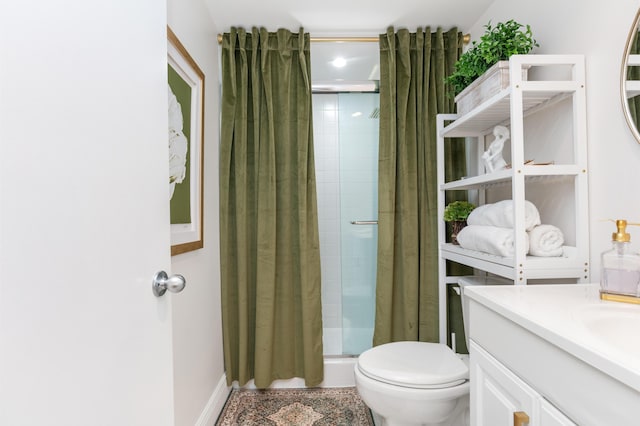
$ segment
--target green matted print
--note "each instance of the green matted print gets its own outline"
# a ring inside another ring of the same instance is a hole
[[[204,246],[203,237],[203,185],[204,165],[203,161],[204,137],[204,74],[171,29],[167,26],[168,102],[168,157],[169,176],[168,189],[170,213],[171,245],[171,256],[199,249]]]
[[[191,169],[190,158],[190,153],[187,149],[185,161],[185,167],[183,179],[175,184],[170,202],[170,224],[187,224],[191,222],[191,209],[190,176]],[[187,82],[176,72],[170,64],[168,66],[168,83],[171,90],[175,96],[181,112],[183,125],[181,130],[186,138],[188,147],[191,140],[190,128],[191,118],[191,88]]]

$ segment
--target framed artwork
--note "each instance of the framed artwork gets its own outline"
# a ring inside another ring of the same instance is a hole
[[[167,26],[168,42],[168,110],[169,182],[170,215],[171,231],[171,256],[203,248],[203,167],[204,111],[204,74],[170,28]]]

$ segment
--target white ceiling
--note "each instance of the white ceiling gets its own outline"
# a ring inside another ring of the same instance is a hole
[[[213,20],[219,32],[228,32],[231,26],[242,27],[248,30],[255,26],[266,27],[270,32],[282,27],[296,32],[301,27],[313,37],[332,36],[376,36],[386,31],[389,26],[414,30],[418,27],[442,28],[446,30],[456,25],[461,31],[471,28],[494,0],[317,0],[313,1],[303,0],[234,0],[223,2],[219,0],[205,0],[212,15]],[[312,78],[315,84],[330,85],[345,81],[359,83],[377,79],[378,49],[377,43],[313,43],[311,48]],[[343,56],[347,61],[347,66],[338,70],[328,63],[338,56]]]
[[[249,29],[254,26],[262,26],[272,31],[278,28],[287,28],[295,31],[301,26],[313,36],[332,35],[349,35],[353,34],[374,36],[385,31],[389,25],[414,29],[419,26],[441,27],[445,29],[455,26],[463,30],[470,28],[494,0],[342,0],[232,0],[228,1],[212,0],[205,0],[210,10],[217,29],[222,32],[228,31],[231,26],[239,26]]]

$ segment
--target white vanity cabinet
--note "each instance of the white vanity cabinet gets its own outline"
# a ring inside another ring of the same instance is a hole
[[[565,284],[567,285],[487,286],[465,287],[465,296],[468,302],[470,350],[470,405],[472,426],[519,426],[514,420],[515,413],[520,413],[522,426],[577,425],[583,426],[638,425],[637,409],[640,405],[640,346],[635,339],[636,330],[640,327],[640,307],[599,300],[598,284]],[[627,321],[629,328],[611,326]]]
[[[473,341],[470,341],[470,351],[473,355],[470,362],[471,378],[471,425],[478,426],[576,426],[572,421],[547,401],[538,393]]]
[[[543,398],[539,399],[540,405],[540,425],[551,426],[578,426],[573,422],[560,411],[547,401]]]
[[[547,280],[566,279],[575,282],[589,282],[589,247],[585,72],[583,55],[513,55],[509,61],[510,85],[464,115],[439,114],[437,124],[439,249],[440,341],[446,342],[447,284],[456,283],[456,278],[446,274],[446,262],[451,261],[511,280],[515,284],[526,284],[530,280]],[[452,191],[467,191],[471,201],[481,204],[507,199],[514,200],[514,256],[504,257],[466,249],[447,242],[446,224],[442,219],[446,203],[446,193]],[[525,228],[525,200],[532,201],[538,207],[543,223],[558,226],[566,236],[561,257],[537,257],[528,255]],[[467,155],[475,174],[453,181],[446,181],[445,156],[447,144],[455,138],[466,138]],[[492,140],[494,128],[499,125],[510,129],[510,141],[505,144],[505,160],[511,167],[502,170],[485,172],[482,155]],[[523,69],[528,69],[529,80],[522,80]]]

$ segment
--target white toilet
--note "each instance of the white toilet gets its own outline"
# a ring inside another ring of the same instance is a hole
[[[463,426],[468,423],[469,391],[469,371],[467,362],[444,344],[419,342],[394,342],[375,347],[364,352],[360,355],[355,367],[355,380],[357,389],[362,399],[383,426]],[[462,300],[464,324],[466,329],[466,310],[464,297]],[[464,286],[469,283],[460,282],[461,297],[464,296]]]

